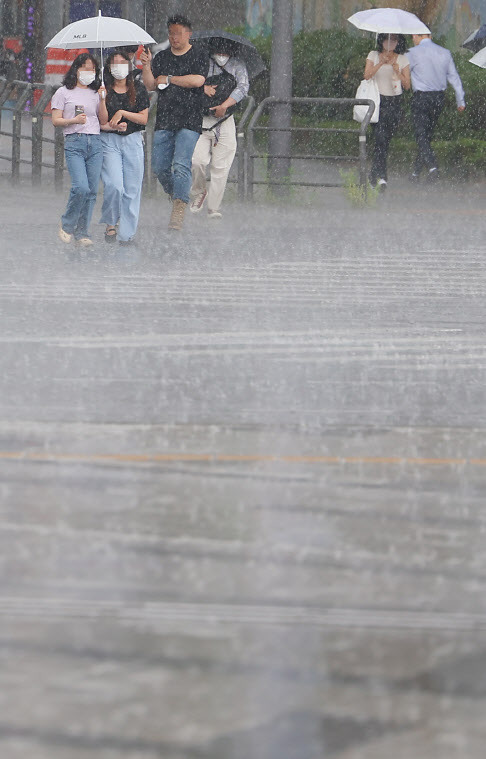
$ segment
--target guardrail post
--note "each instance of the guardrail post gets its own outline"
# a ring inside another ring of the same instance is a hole
[[[360,184],[364,189],[365,200],[367,197],[368,186],[366,165],[367,157],[367,144],[366,133],[373,113],[375,108],[375,103],[371,100],[367,100],[365,101],[368,105],[368,111],[362,123],[361,121],[359,132],[359,172]]]
[[[14,82],[19,86],[23,85],[24,89],[17,102],[12,114],[12,184],[18,184],[20,180],[21,137],[22,121],[22,112],[29,98],[32,94],[32,86],[28,83],[18,81]]]
[[[245,134],[237,126],[237,193],[239,202],[245,200]]]
[[[61,192],[63,187],[64,156],[64,139],[63,132],[61,127],[55,127],[54,150],[54,176],[55,192]]]
[[[360,169],[359,167],[360,184],[366,188],[367,184],[366,159],[367,159],[366,133],[361,134],[361,130],[360,129],[359,140],[359,157]]]
[[[151,166],[151,161],[153,146],[153,141],[157,102],[157,93],[150,93],[149,117],[144,134],[144,167],[143,190],[143,194],[151,194],[154,188],[154,177]]]
[[[372,100],[345,98],[289,98],[281,99],[271,96],[260,103],[250,121],[247,132],[246,160],[247,164],[247,196],[250,201],[253,197],[254,173],[254,161],[255,157],[254,144],[254,134],[256,130],[260,130],[271,133],[272,129],[283,132],[288,131],[286,126],[278,127],[268,126],[264,127],[258,126],[259,119],[266,108],[284,102],[291,107],[293,104],[354,106],[355,105],[366,105],[368,109],[359,129],[350,128],[344,129],[311,129],[310,131],[338,132],[342,131],[357,134],[359,141],[359,155],[347,156],[354,161],[359,161],[359,170],[360,184],[367,186],[366,165],[367,152],[366,147],[366,134],[374,108],[374,104]],[[311,186],[338,186],[340,185],[323,183],[317,184],[315,183]],[[291,158],[290,154],[284,153],[281,158]],[[268,177],[267,182],[272,184],[272,177]],[[327,156],[316,156],[318,158],[323,159]],[[290,126],[288,130],[292,131],[294,127]],[[294,185],[300,182],[293,182]]]
[[[32,117],[32,183],[37,186],[41,183],[43,151],[43,136],[44,120],[43,113],[52,96],[52,90],[55,88],[42,84],[33,84],[34,90],[40,90],[42,93],[36,105],[31,109]]]
[[[240,120],[236,126],[237,134],[237,190],[238,198],[241,202],[245,199],[247,191],[246,183],[247,173],[246,148],[246,138],[244,129],[249,118],[255,107],[255,102],[254,97],[250,96],[244,112]]]
[[[2,111],[3,107],[9,98],[10,95],[15,87],[15,82],[11,81],[10,82],[6,81],[2,89],[0,96],[0,130],[1,128],[1,121]]]

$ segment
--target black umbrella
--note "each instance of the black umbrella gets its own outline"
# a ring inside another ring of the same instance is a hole
[[[207,30],[202,31],[194,31],[191,36],[191,41],[200,41],[207,45],[213,40],[230,40],[235,51],[234,55],[239,58],[246,64],[248,75],[250,80],[254,79],[266,69],[266,67],[257,49],[249,40],[241,36],[219,30]]]
[[[476,30],[462,43],[462,47],[470,50],[476,53],[484,47],[486,46],[486,24],[484,24]]]

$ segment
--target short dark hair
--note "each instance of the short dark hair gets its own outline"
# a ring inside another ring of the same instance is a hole
[[[181,14],[174,14],[168,18],[167,23],[167,28],[173,25],[180,25],[192,31],[192,25],[188,18]]]
[[[403,54],[406,52],[407,48],[405,37],[401,34],[397,34],[397,43],[394,52],[398,54]],[[385,33],[380,33],[377,37],[377,42],[376,44],[378,52],[383,52],[383,44],[385,40],[389,38],[389,34]]]
[[[75,58],[64,78],[62,84],[68,89],[73,90],[77,85],[77,73],[79,69],[87,60],[91,60],[95,67],[95,72],[96,76],[94,82],[87,86],[97,92],[101,84],[100,77],[100,65],[97,59],[91,53],[82,53]]]

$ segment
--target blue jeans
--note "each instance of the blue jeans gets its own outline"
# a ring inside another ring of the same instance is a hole
[[[119,223],[118,239],[122,241],[130,241],[134,236],[138,225],[144,168],[144,153],[142,132],[138,131],[126,136],[107,132],[102,133],[101,138],[103,149],[103,162],[101,176],[104,186],[104,196],[100,223],[114,226]]]
[[[195,130],[181,129],[176,131],[158,130],[154,131],[152,154],[152,166],[153,170],[164,189],[173,199],[179,199],[187,203],[189,202],[192,179],[191,169],[193,152],[200,135]]]
[[[65,154],[66,162],[71,178],[72,184],[65,213],[62,217],[62,227],[67,233],[74,234],[75,239],[87,237],[99,186],[103,156],[101,139],[99,135],[78,133],[65,136]]]

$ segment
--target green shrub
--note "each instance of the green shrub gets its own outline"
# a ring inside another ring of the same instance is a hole
[[[361,36],[338,29],[298,33],[293,40],[293,95],[300,97],[353,97],[362,78],[367,54],[374,46],[374,35]],[[462,50],[453,56],[466,93],[466,110],[462,114],[457,111],[454,90],[448,86],[445,105],[436,129],[434,146],[442,173],[465,178],[485,175],[486,166],[486,71],[468,63],[472,53]],[[354,155],[358,152],[356,135],[306,133],[302,132],[292,135],[293,153],[301,152],[334,155]],[[410,110],[412,92],[406,92],[403,99],[403,116],[397,135],[391,144],[389,165],[408,172],[412,166],[416,152]],[[321,107],[311,108],[302,106],[293,110],[293,125],[353,127],[350,108],[348,122],[342,108]],[[254,83],[251,94],[259,101],[269,95],[269,75],[271,56],[271,37],[258,37],[254,41],[269,70]],[[264,145],[265,137],[258,133],[257,144]],[[439,39],[438,44],[445,44]]]
[[[343,181],[344,192],[351,205],[357,208],[372,207],[376,204],[380,192],[378,186],[372,186],[367,180],[366,185],[360,185],[357,173],[353,170],[339,172]]]

